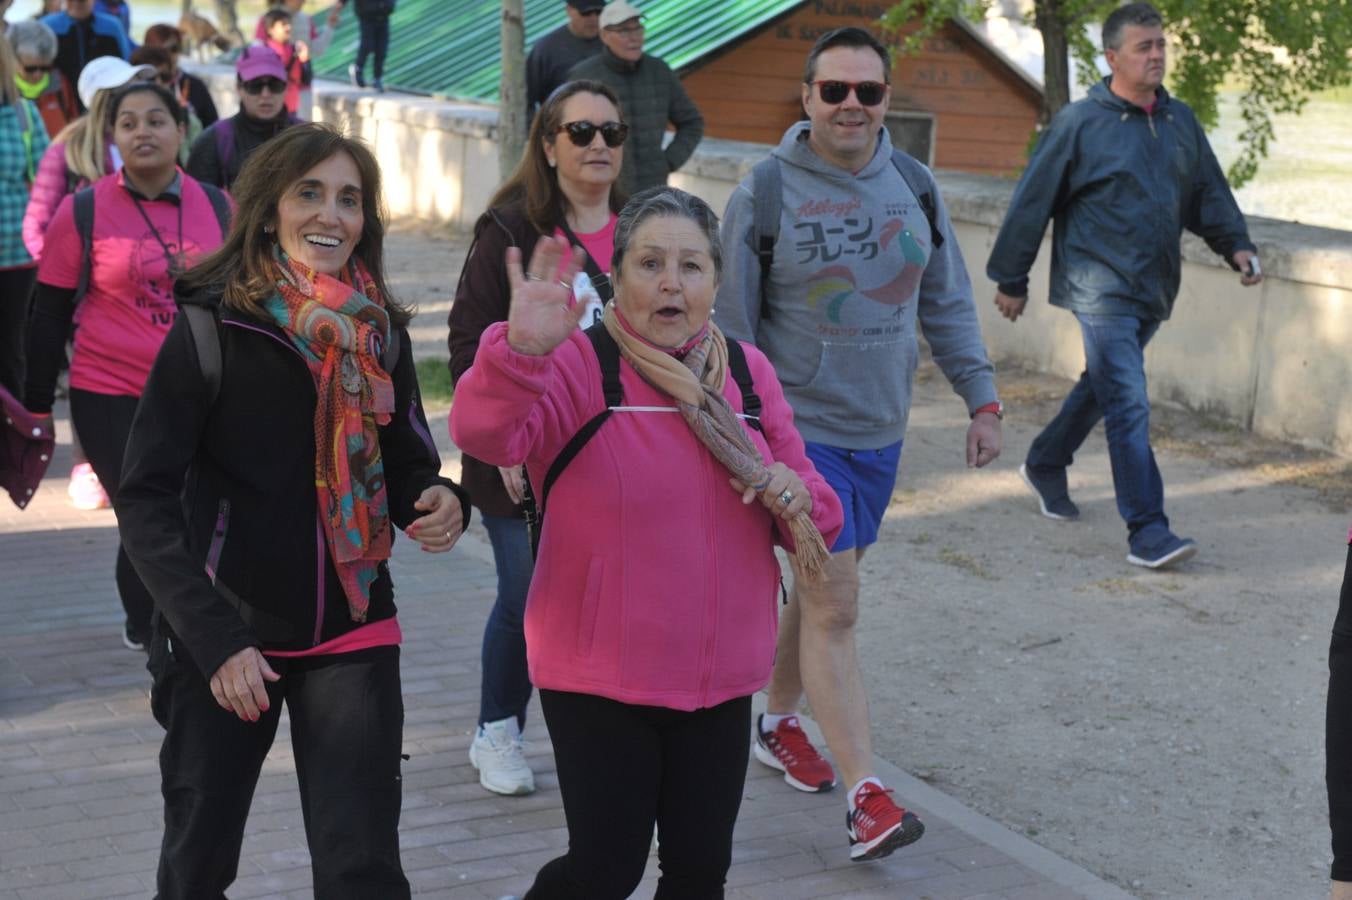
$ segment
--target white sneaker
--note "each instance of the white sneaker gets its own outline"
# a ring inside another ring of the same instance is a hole
[[[525,795],[534,792],[535,786],[533,774],[524,756],[524,746],[517,720],[514,716],[479,726],[469,751],[470,762],[479,770],[481,784],[486,790],[505,795]]]

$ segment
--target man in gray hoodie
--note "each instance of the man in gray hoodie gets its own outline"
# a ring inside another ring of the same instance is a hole
[[[729,338],[753,341],[774,364],[811,459],[841,497],[846,521],[821,586],[797,584],[781,617],[777,655],[766,714],[757,722],[755,755],[801,791],[829,790],[835,783],[835,772],[810,744],[794,716],[804,690],[849,788],[847,827],[853,860],[876,859],[921,837],[923,826],[913,814],[895,804],[873,772],[868,710],[853,639],[858,605],[858,561],[875,538],[894,485],[918,358],[917,321],[936,361],[972,416],[966,448],[968,466],[985,466],[1001,452],[1000,414],[992,367],[984,350],[968,275],[933,177],[923,165],[894,152],[882,121],[890,98],[890,59],[886,48],[861,28],[841,28],[821,36],[808,56],[801,98],[809,120],[791,126],[767,163],[739,185],[729,202],[723,226],[725,268],[716,303],[716,320]],[[767,205],[774,207],[771,236],[762,244]]]

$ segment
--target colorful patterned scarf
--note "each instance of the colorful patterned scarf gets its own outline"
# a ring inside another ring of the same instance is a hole
[[[727,373],[727,347],[725,337],[712,321],[707,323],[704,335],[679,360],[667,352],[650,345],[631,331],[621,319],[613,301],[606,305],[603,321],[607,330],[617,343],[624,358],[647,383],[673,397],[681,414],[696,437],[735,478],[759,491],[769,482],[770,475],[764,460],[723,394]],[[796,550],[791,558],[799,571],[807,580],[817,582],[824,580],[829,551],[808,512],[801,512],[788,521]]]
[[[314,423],[316,445],[315,482],[329,550],[346,595],[352,621],[365,621],[379,561],[390,558],[392,540],[385,482],[377,426],[388,423],[394,410],[394,385],[380,363],[382,349],[391,336],[390,321],[375,283],[366,269],[354,256],[338,279],[315,271],[276,248],[274,253],[278,268],[277,291],[263,306],[285,332],[307,362],[316,385],[317,395]]]

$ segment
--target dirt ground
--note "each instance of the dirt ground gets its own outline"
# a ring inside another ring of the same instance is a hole
[[[1070,487],[1083,515],[1076,524],[1046,521],[1016,471],[1029,444],[1071,385],[1066,380],[1001,366],[997,377],[1007,409],[1003,456],[984,471],[967,471],[963,463],[964,409],[935,367],[921,366],[897,487],[879,542],[864,559],[859,638],[878,754],[1027,837],[1143,898],[1317,898],[1326,895],[1329,853],[1322,742],[1328,637],[1337,602],[1352,501],[1352,463],[1261,438],[1176,408],[1156,408],[1152,428],[1174,530],[1199,541],[1200,555],[1175,571],[1154,574],[1126,564],[1125,528],[1116,510],[1102,429],[1091,435],[1070,474]],[[388,247],[393,290],[422,310],[414,324],[419,354],[445,357],[445,319],[468,240],[459,234],[402,223],[393,228]]]

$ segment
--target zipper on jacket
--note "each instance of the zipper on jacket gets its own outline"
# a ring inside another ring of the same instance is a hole
[[[1159,136],[1155,128],[1153,116],[1153,111],[1147,111],[1146,114],[1149,127],[1152,137],[1158,139]]]
[[[216,572],[228,529],[230,509],[230,501],[226,498],[222,498],[218,505],[218,512],[204,567],[213,584],[216,582]]]
[[[312,646],[321,643],[323,621],[325,610],[325,565],[326,541],[322,521],[318,516],[322,515],[317,511],[316,520],[316,548],[317,552],[316,591],[316,614]]]

